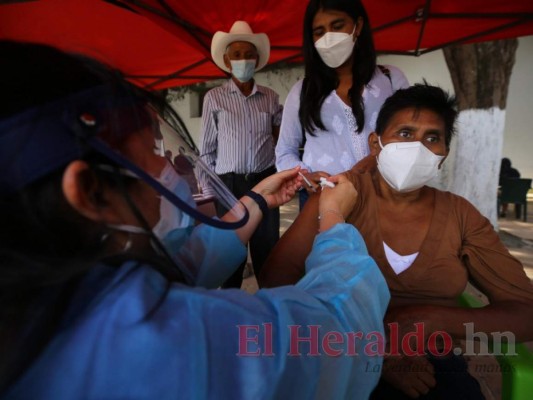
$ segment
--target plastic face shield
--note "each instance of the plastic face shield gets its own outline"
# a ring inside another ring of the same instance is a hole
[[[189,215],[198,222],[224,229],[236,229],[247,223],[248,213],[244,205],[237,200],[216,174],[210,170],[200,158],[197,149],[178,117],[163,118],[151,107],[143,104],[147,100],[137,98],[128,93],[119,94],[103,86],[84,91],[22,113],[0,122],[0,171],[0,190],[2,194],[16,191],[77,159],[82,159],[88,152],[95,151],[100,154],[119,170],[126,170],[128,175],[141,179],[183,212]],[[139,135],[149,129],[153,130],[153,142],[145,144],[162,156],[170,151],[174,167],[181,180],[185,180],[190,191],[182,190],[173,190],[160,182],[159,176],[153,176],[138,166],[135,155],[127,157],[118,150],[121,141],[126,140],[129,135]],[[110,145],[109,136],[118,144]],[[138,208],[142,213],[142,204],[138,204]],[[190,201],[191,193],[194,203]]]
[[[235,197],[221,180],[205,163],[199,156],[199,152],[183,124],[175,115],[171,114],[164,118],[153,110],[155,125],[155,152],[164,157],[170,162],[181,179],[185,180],[194,200],[196,209],[200,216],[195,213],[188,213],[200,222],[204,222],[208,224],[222,228],[234,228],[244,225],[248,217],[247,211],[243,204],[239,201]]]

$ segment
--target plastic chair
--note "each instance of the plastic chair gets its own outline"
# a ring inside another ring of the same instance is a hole
[[[502,388],[501,392],[503,400],[531,400],[533,395],[533,354],[524,344],[518,343],[515,346],[516,355],[505,355],[495,356],[501,368],[502,374]],[[463,293],[459,300],[460,305],[464,307],[474,308],[478,308],[486,306],[478,298],[468,293]],[[501,353],[507,354],[507,344],[501,343]]]
[[[501,187],[499,192],[497,205],[499,213],[501,203],[514,203],[515,207],[519,206],[523,208],[523,221],[527,221],[527,192],[531,187],[532,179],[527,178],[501,178]],[[517,219],[521,216],[517,213]]]

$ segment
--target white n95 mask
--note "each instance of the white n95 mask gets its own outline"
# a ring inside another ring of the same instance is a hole
[[[319,39],[314,44],[316,49],[325,64],[331,68],[336,68],[342,65],[352,54],[355,42],[353,39],[353,35],[355,32],[355,26],[352,34],[350,34],[339,32],[327,32]]]
[[[241,82],[247,82],[253,78],[254,74],[257,60],[253,59],[247,59],[243,60],[230,60],[231,68],[231,74]]]
[[[409,192],[420,188],[426,184],[437,175],[440,162],[444,159],[444,156],[439,156],[435,154],[419,141],[413,142],[395,142],[382,146],[380,138],[378,138],[380,146],[382,149],[377,158],[378,169],[385,181],[394,189],[400,192]]]

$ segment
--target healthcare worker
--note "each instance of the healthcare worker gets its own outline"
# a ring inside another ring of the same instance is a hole
[[[240,290],[207,290],[224,281],[245,255],[244,246],[265,210],[287,202],[301,185],[297,169],[281,172],[259,183],[238,202],[190,151],[196,174],[206,174],[216,192],[215,202],[227,211],[212,217],[195,208],[190,191],[156,151],[160,140],[172,131],[169,114],[156,97],[129,85],[119,73],[92,60],[64,53],[48,46],[0,41],[0,85],[6,104],[0,110],[0,334],[3,350],[0,354],[0,397],[17,399],[192,398],[266,399],[273,398],[366,399],[378,380],[382,359],[383,317],[390,296],[384,280],[355,228],[343,222],[355,199],[355,188],[342,177],[329,178],[337,186],[323,189],[320,200],[320,231],[307,262],[307,275],[294,286],[260,291],[252,295]]]

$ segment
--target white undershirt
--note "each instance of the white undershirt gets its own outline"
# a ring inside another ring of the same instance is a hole
[[[406,255],[404,256],[397,253],[393,250],[384,242],[383,243],[386,257],[390,265],[397,275],[409,268],[412,264],[416,258],[418,256],[419,252],[414,253],[410,255]]]

